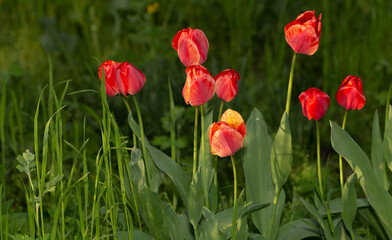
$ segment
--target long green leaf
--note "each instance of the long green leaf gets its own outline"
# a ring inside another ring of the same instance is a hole
[[[319,233],[319,228],[317,227],[315,222],[314,222],[310,219],[299,219],[290,222],[280,227],[279,232],[277,238],[277,240],[298,240],[307,238],[312,237],[321,237]]]
[[[153,192],[148,189],[143,189],[140,193],[140,201],[142,209],[142,215],[147,226],[151,233],[155,239],[170,239],[169,232],[168,224],[167,222],[163,205],[157,193]]]
[[[164,209],[168,224],[169,228],[170,238],[173,239],[184,239],[181,229],[181,226],[178,219],[176,214],[172,208],[168,203],[164,202],[163,203]]]
[[[324,232],[324,237],[328,240],[333,240],[333,238],[330,232],[328,225],[325,224],[322,217],[318,212],[314,206],[309,203],[305,200],[301,198],[302,199],[300,199],[306,208],[312,216],[316,218],[317,222],[319,223],[322,228]]]
[[[281,189],[285,182],[286,182],[290,172],[292,161],[292,143],[291,132],[289,123],[289,119],[287,113],[285,112],[282,117],[280,125],[274,140],[272,149],[271,154],[271,161],[272,177],[276,188]]]
[[[275,191],[272,179],[270,155],[272,143],[272,141],[268,133],[266,124],[261,113],[256,109],[254,109],[246,123],[247,131],[244,144],[245,148],[243,160],[243,165],[246,187],[246,200],[257,204],[274,202],[273,201]],[[252,213],[252,219],[255,225],[265,238],[268,232],[272,209],[272,205],[260,211]]]
[[[199,168],[195,175],[194,176],[189,189],[189,192],[187,200],[187,207],[189,219],[190,223],[195,227],[193,228],[197,228],[202,214],[202,211],[204,203],[203,198],[204,200],[204,194],[202,182],[201,177],[201,169],[199,166]]]
[[[210,199],[208,198],[207,198],[209,191],[213,178],[215,172],[213,160],[213,157],[211,153],[211,149],[208,136],[209,136],[209,127],[212,123],[213,110],[209,112],[209,113],[204,116],[204,124],[205,128],[204,137],[204,146],[205,154],[204,152],[205,161],[205,165],[204,167],[201,160],[202,158],[202,148],[200,146],[199,152],[199,164],[201,168],[201,176],[203,188],[204,196],[205,194],[205,199]],[[203,144],[201,141],[199,145]]]
[[[367,156],[354,140],[350,136],[348,133],[343,130],[335,123],[331,121],[331,126],[332,130],[331,135],[331,139],[332,145],[336,152],[342,155],[356,173],[362,188],[366,195],[371,205],[375,210],[384,226],[389,237],[392,238],[392,210],[392,197],[386,192],[377,179],[374,173],[373,169]]]
[[[156,166],[163,172],[167,174],[173,183],[176,187],[179,194],[184,203],[186,203],[189,190],[190,182],[191,182],[189,177],[179,165],[172,159],[164,153],[151,145],[146,146],[150,153],[153,160]]]
[[[373,167],[375,174],[378,179],[380,183],[384,187],[386,191],[389,189],[389,182],[387,178],[387,172],[384,158],[383,147],[383,143],[380,131],[378,113],[376,109],[373,120],[372,133],[372,139],[371,154]]]
[[[343,188],[342,197],[342,216],[344,223],[344,224],[349,232],[352,233],[353,231],[352,225],[355,218],[356,213],[357,209],[357,201],[355,189],[355,186],[356,176],[354,172],[347,180]]]
[[[387,121],[385,124],[385,128],[383,145],[385,158],[387,162],[388,166],[388,167],[392,172],[392,107],[390,104],[388,114]]]

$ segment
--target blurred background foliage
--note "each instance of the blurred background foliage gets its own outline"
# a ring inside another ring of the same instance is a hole
[[[318,87],[331,96],[331,105],[325,117],[321,120],[323,161],[327,166],[329,188],[338,190],[338,158],[331,148],[329,120],[341,123],[345,111],[336,102],[334,95],[346,75],[356,75],[362,78],[367,103],[362,110],[349,112],[347,130],[365,150],[370,150],[371,122],[375,109],[384,117],[387,93],[392,77],[392,0],[322,0],[318,1],[302,0],[295,1],[281,0],[270,1],[264,0],[161,0],[157,1],[143,0],[1,0],[0,5],[0,81],[6,95],[2,145],[3,166],[1,174],[6,176],[7,184],[19,185],[9,189],[8,198],[23,205],[24,197],[18,189],[22,188],[15,166],[15,156],[33,147],[33,119],[38,98],[48,81],[49,69],[48,54],[52,60],[55,89],[61,93],[66,80],[70,80],[70,92],[86,89],[99,89],[98,67],[104,60],[128,61],[145,73],[147,80],[145,87],[137,95],[140,101],[148,138],[164,151],[169,151],[169,102],[168,79],[172,85],[177,119],[177,144],[179,157],[185,166],[191,163],[193,124],[193,109],[185,105],[181,93],[185,78],[185,70],[171,46],[171,41],[177,31],[189,27],[203,29],[210,43],[208,59],[205,65],[213,76],[228,68],[236,69],[241,75],[240,91],[236,98],[226,106],[239,111],[246,120],[254,107],[260,109],[272,133],[276,131],[284,109],[289,71],[293,52],[286,42],[284,36],[284,26],[306,10],[316,10],[316,15],[322,13],[322,27],[319,50],[312,56],[298,55],[294,79],[291,119],[294,154],[292,174],[285,186],[290,206],[286,215],[288,219],[302,214],[294,209],[300,204],[296,196],[312,193],[313,164],[315,157],[315,123],[304,118],[297,96],[309,87]],[[64,113],[64,138],[75,146],[81,146],[83,119],[87,121],[86,135],[90,140],[87,147],[92,167],[100,144],[100,99],[98,94],[85,92],[66,96],[67,109]],[[108,101],[125,135],[131,133],[127,124],[127,112],[119,96]],[[221,182],[231,182],[229,161],[223,162],[218,174]],[[47,104],[44,98],[41,130],[49,117]],[[218,109],[219,101],[216,97],[208,104]],[[69,154],[68,165],[73,160],[71,149],[67,149]],[[14,208],[22,208],[17,203]],[[382,127],[384,118],[380,117]]]

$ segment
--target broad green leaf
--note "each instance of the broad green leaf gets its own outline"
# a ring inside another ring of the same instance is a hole
[[[315,222],[314,222],[310,219],[298,219],[300,220],[295,220],[288,223],[280,227],[279,232],[277,238],[277,240],[298,240],[307,238],[312,237],[321,237],[319,234],[319,228],[317,227]]]
[[[192,234],[193,230],[191,229],[191,225],[189,224],[189,220],[187,216],[184,214],[179,214],[181,215],[177,215],[178,220],[181,228],[182,235],[183,235],[185,240],[194,240],[194,238]]]
[[[273,201],[275,189],[272,180],[270,155],[272,143],[272,141],[268,133],[266,124],[261,113],[256,109],[254,109],[246,123],[247,131],[244,142],[245,150],[244,149],[243,165],[246,187],[246,197],[247,201],[257,204],[264,203],[272,203]],[[272,205],[271,205],[262,210],[252,213],[252,219],[259,232],[261,232],[265,239],[268,232],[272,209]]]
[[[311,215],[315,218],[322,228],[324,233],[324,237],[328,240],[333,240],[333,238],[330,232],[329,227],[323,220],[322,216],[320,215],[314,206],[309,203],[305,200],[301,198],[300,199],[304,205]]]
[[[142,210],[142,214],[144,221],[151,233],[155,239],[170,239],[168,225],[162,203],[157,193],[153,192],[148,189],[143,189],[140,193],[140,202]]]
[[[386,192],[377,179],[374,173],[373,169],[367,156],[354,140],[350,136],[348,133],[343,130],[335,123],[331,121],[331,139],[332,145],[336,152],[343,156],[357,175],[361,186],[367,197],[371,205],[377,213],[381,221],[384,225],[385,230],[390,238],[392,238],[392,210],[392,197]]]
[[[224,232],[221,231],[217,220],[215,217],[216,216],[211,216],[211,218],[207,219],[201,223],[200,228],[200,239],[210,240],[209,239],[223,240],[227,239],[227,237]],[[210,211],[206,208],[204,208],[204,211]]]
[[[387,178],[387,172],[384,157],[383,148],[383,144],[379,126],[379,122],[378,113],[376,109],[373,120],[372,135],[372,142],[371,151],[372,163],[375,174],[378,179],[380,183],[384,187],[386,191],[389,189],[389,182]]]
[[[129,169],[130,173],[126,175],[128,179],[132,179],[133,184],[137,187],[138,191],[139,191],[147,186],[146,176],[145,175],[145,168],[143,160],[141,158],[141,150],[139,149],[133,149],[131,153],[131,159],[129,163]],[[131,194],[131,187],[127,181],[125,181],[125,187],[128,189],[127,194]],[[127,197],[130,198],[130,196]]]
[[[274,140],[273,145],[271,152],[271,165],[272,177],[276,188],[281,189],[284,184],[287,180],[291,168],[292,160],[292,143],[291,132],[289,123],[289,119],[287,113],[285,112],[282,117],[280,125]]]
[[[385,128],[383,145],[385,158],[387,162],[388,166],[388,167],[392,172],[392,107],[390,104],[389,109],[389,113],[387,118],[387,122],[385,124]]]
[[[285,202],[285,193],[284,189],[281,189],[277,202],[277,205],[276,210],[274,224],[273,222],[271,233],[271,237],[272,239],[276,239],[280,226],[281,217],[282,215]]]
[[[209,113],[204,116],[204,124],[205,128],[204,135],[204,147],[205,155],[204,153],[205,161],[205,166],[203,166],[202,155],[202,150],[201,145],[202,143],[200,138],[199,160],[199,165],[201,168],[201,175],[203,190],[204,194],[206,198],[204,199],[210,199],[208,198],[207,198],[209,191],[213,178],[215,171],[213,160],[214,159],[211,150],[209,139],[209,127],[212,123],[213,110],[209,112]]]
[[[353,221],[354,221],[357,209],[357,202],[355,188],[355,186],[356,176],[354,172],[347,180],[343,188],[342,197],[342,216],[344,223],[344,224],[349,232],[352,233],[353,229],[352,228]]]
[[[247,218],[245,215],[244,217],[239,219],[237,223],[237,228],[236,239],[248,239],[249,229],[247,223]]]
[[[372,231],[383,240],[387,240],[388,238],[385,233],[382,226],[379,221],[376,217],[373,211],[369,208],[364,208],[362,209],[358,209],[358,212],[361,217],[372,227]]]
[[[341,213],[342,211],[342,199],[340,198],[335,198],[337,199],[333,199],[328,203],[329,209],[331,212],[331,214]],[[362,208],[369,207],[370,205],[367,199],[365,198],[360,198],[356,200],[356,204],[357,208]],[[325,208],[323,207],[322,207],[318,209],[318,211],[324,218],[326,215]]]
[[[151,145],[146,146],[150,153],[153,160],[156,166],[163,172],[167,174],[173,183],[176,187],[179,194],[183,202],[186,203],[187,201],[187,197],[189,190],[190,183],[190,179],[188,175],[184,171],[176,162],[164,153]]]
[[[346,233],[344,226],[345,225],[341,222],[339,222],[334,230],[335,235],[335,239],[338,240],[351,240],[350,236]]]
[[[203,187],[201,179],[201,169],[200,166],[198,170],[196,173],[193,178],[193,179],[189,188],[189,192],[187,200],[187,207],[189,219],[190,223],[195,227],[193,228],[197,228],[202,214],[202,211],[204,203],[204,198]]]
[[[163,202],[164,209],[169,227],[170,238],[173,239],[184,239],[183,234],[182,236],[181,226],[178,219],[176,214],[169,204],[165,202]]]

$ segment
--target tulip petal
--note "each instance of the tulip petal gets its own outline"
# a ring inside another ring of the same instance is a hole
[[[212,136],[212,140],[210,141],[211,147],[211,151],[212,153],[221,157],[225,157],[233,155],[242,147],[243,143],[243,137],[240,133],[226,125],[221,125],[221,128],[215,132],[216,133]]]
[[[178,48],[178,55],[180,59],[180,61],[185,65],[183,66],[188,67],[194,65],[200,65],[200,53],[198,48],[196,44],[192,41],[191,42],[189,36],[184,36],[180,38]]]
[[[246,133],[246,126],[244,121],[241,115],[236,111],[229,109],[228,109],[222,114],[221,119],[222,122],[226,122],[228,125],[229,126],[237,131],[244,137]]]
[[[362,109],[365,104],[366,100],[366,99],[363,92],[362,81],[360,78],[352,75],[348,75],[344,80],[338,90],[335,96],[337,100],[338,104],[345,108],[347,110],[358,110]]]

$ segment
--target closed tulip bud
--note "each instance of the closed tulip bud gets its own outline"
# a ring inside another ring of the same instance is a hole
[[[307,11],[301,14],[293,21],[287,24],[284,29],[286,41],[291,46],[293,50],[297,53],[308,55],[313,55],[317,50],[319,46],[319,41],[321,30],[321,20],[322,14],[319,15],[317,19],[315,16],[315,10],[311,11]]]
[[[114,61],[108,60],[101,64],[99,68],[98,74],[100,79],[102,80],[102,70],[104,70],[105,74],[105,86],[106,92],[108,96],[114,96],[118,94],[119,92],[118,83],[117,85],[117,80],[118,66],[121,64]]]
[[[203,31],[196,29],[189,28],[178,31],[172,42],[172,46],[177,52],[181,62],[187,67],[195,65],[200,65],[204,63],[207,58],[209,45],[208,40]]]
[[[363,92],[362,82],[361,78],[351,75],[349,75],[344,79],[335,96],[337,100],[338,104],[345,108],[347,110],[358,110],[362,109],[365,104],[366,100],[366,99]]]
[[[130,95],[135,95],[144,85],[146,81],[145,75],[138,69],[131,64],[127,62],[122,62],[119,67],[120,71],[120,78],[118,82],[120,92],[125,96]]]
[[[313,119],[318,120],[324,116],[328,108],[330,103],[330,99],[328,95],[320,90],[316,88],[311,88],[300,94],[299,99],[302,105],[303,113],[309,120]]]
[[[218,97],[226,102],[230,101],[237,95],[238,91],[238,83],[240,79],[240,76],[237,71],[230,69],[228,69],[218,74],[215,78],[216,83],[215,90]]]
[[[186,103],[195,106],[199,106],[204,104],[210,100],[214,96],[215,88],[215,80],[205,67],[201,66],[191,66],[186,69],[187,76],[185,84],[183,89],[182,94]]]
[[[125,96],[132,95],[136,94],[144,85],[146,80],[144,74],[139,70],[131,64],[127,62],[119,63],[110,60],[104,62],[99,68],[99,76],[102,81],[102,69],[106,70],[105,71],[105,84],[106,92],[108,96],[115,96],[120,93]]]
[[[209,129],[209,137],[211,149],[212,153],[221,157],[225,157],[234,155],[243,145],[243,141],[246,134],[246,128],[245,123],[239,113],[230,109],[228,109],[222,116],[220,122],[212,124]]]

